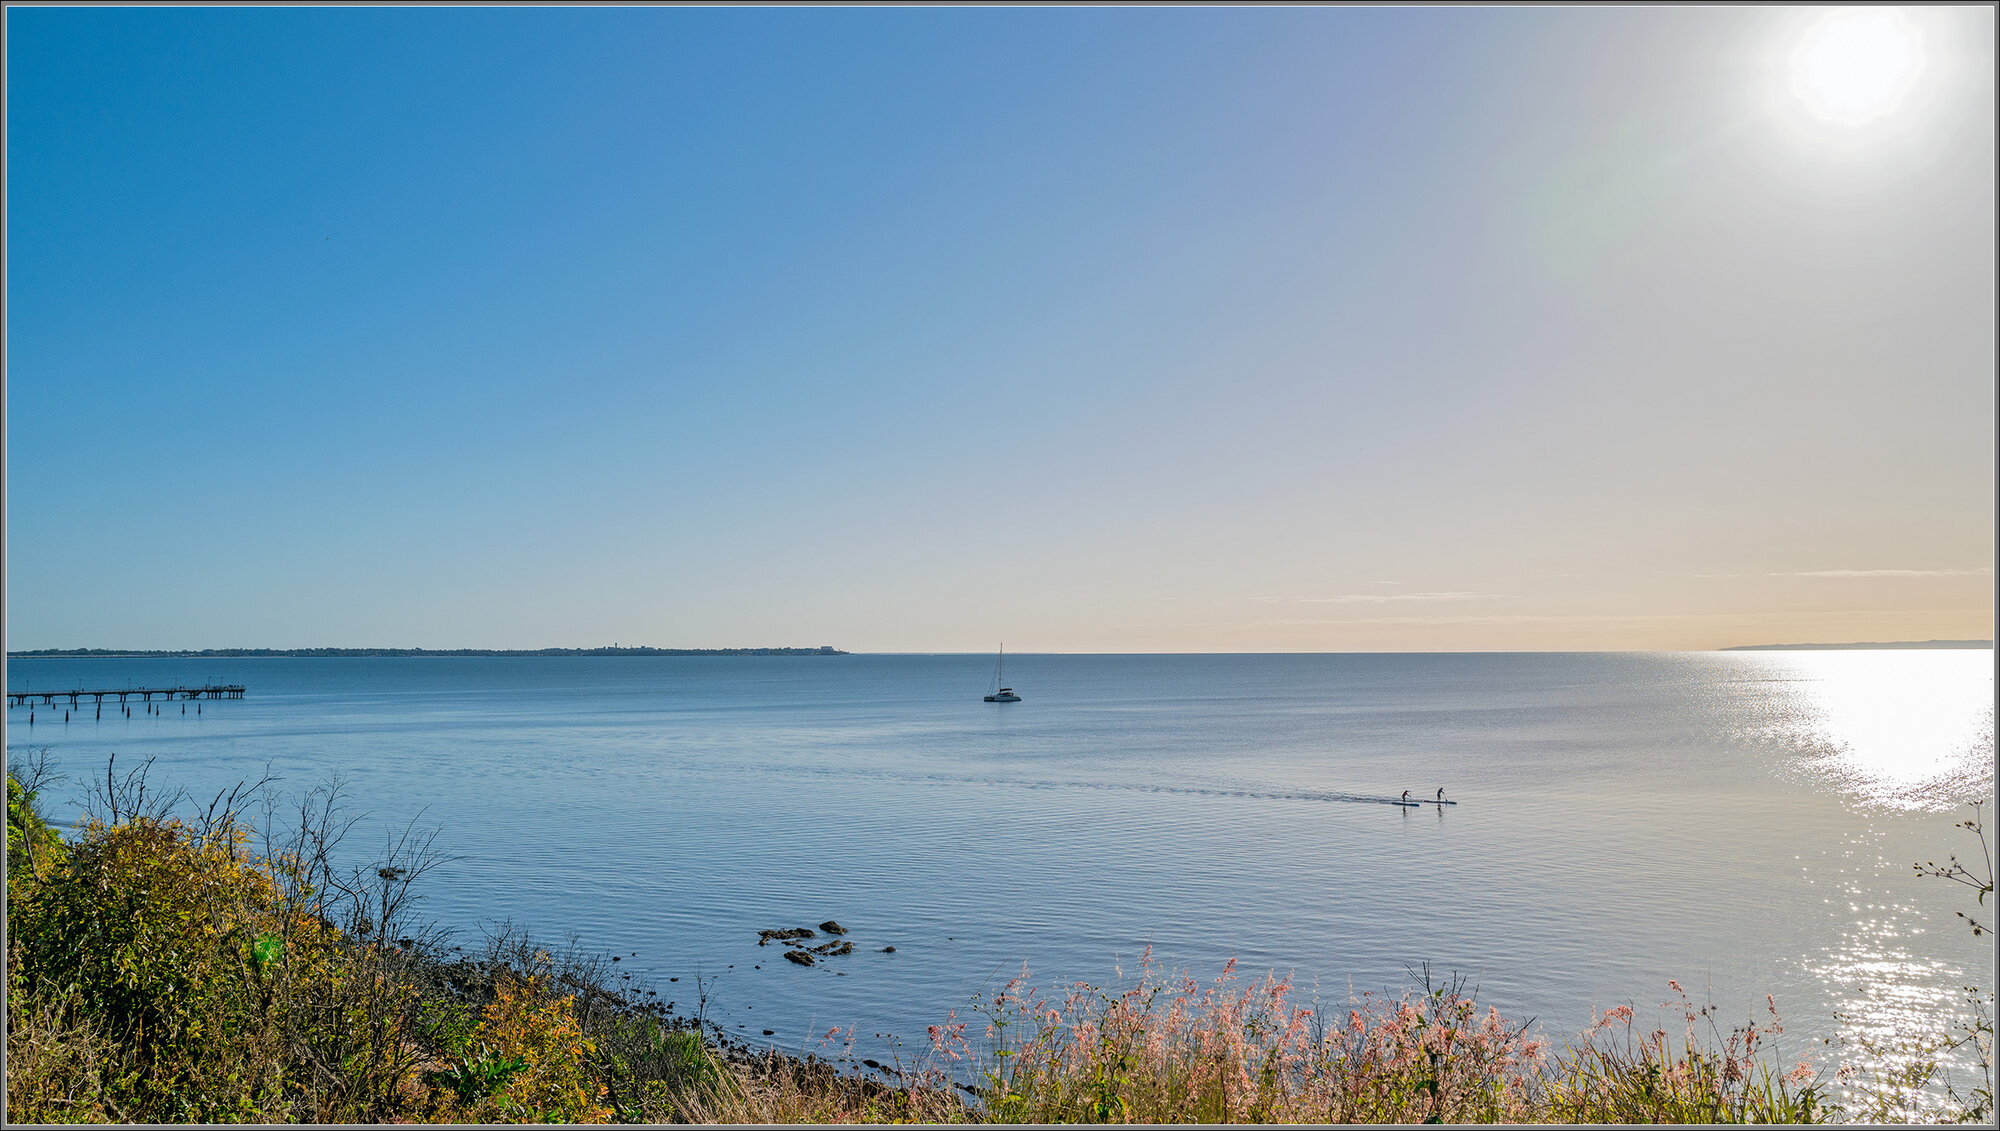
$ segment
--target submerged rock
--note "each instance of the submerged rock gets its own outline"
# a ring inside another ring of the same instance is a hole
[[[791,928],[793,929],[759,930],[759,941],[758,945],[762,946],[771,941],[787,941],[812,938],[816,937],[815,932],[808,928]]]
[[[896,953],[896,947],[892,945],[883,947],[881,953]]]
[[[785,952],[784,957],[788,960],[801,965],[810,966],[815,965],[815,960],[812,954],[804,950],[795,950]]]
[[[854,948],[850,941],[831,942],[812,949],[812,953],[831,956],[851,954]]]
[[[820,924],[820,929],[830,934],[840,935],[848,933],[846,928],[831,919]]]

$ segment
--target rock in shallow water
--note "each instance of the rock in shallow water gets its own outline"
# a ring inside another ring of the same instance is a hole
[[[846,928],[831,919],[820,924],[820,929],[830,934],[840,935],[848,933]]]
[[[792,950],[785,952],[784,957],[788,960],[801,965],[810,966],[816,964],[813,955],[803,950]]]

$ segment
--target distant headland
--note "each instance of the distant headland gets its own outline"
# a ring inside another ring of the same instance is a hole
[[[1725,651],[1818,650],[1924,649],[1990,649],[1994,647],[1994,640],[1947,640],[1935,639],[1930,641],[1912,642],[1801,643],[1795,644],[1769,644],[1737,646],[1719,649]]]
[[[611,646],[592,648],[496,649],[354,648],[236,648],[189,650],[88,649],[47,649],[8,651],[8,658],[267,658],[476,657],[520,656],[525,657],[598,656],[809,656],[850,654],[830,646],[691,649]]]

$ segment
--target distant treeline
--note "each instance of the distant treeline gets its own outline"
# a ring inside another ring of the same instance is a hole
[[[641,647],[626,647],[514,649],[336,648],[331,647],[284,649],[258,648],[235,648],[192,650],[56,649],[9,651],[8,658],[96,657],[143,658],[333,657],[338,658],[394,657],[479,657],[512,656],[543,657],[576,656],[763,656],[847,655],[827,645],[814,648],[782,647],[693,649]]]

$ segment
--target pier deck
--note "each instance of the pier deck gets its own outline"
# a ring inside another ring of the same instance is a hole
[[[204,685],[194,686],[22,691],[7,691],[8,708],[31,704],[37,699],[52,707],[59,700],[67,700],[71,706],[79,705],[82,698],[91,698],[100,705],[107,696],[115,696],[122,705],[130,696],[138,696],[148,703],[156,695],[168,700],[181,699],[242,699],[245,692],[245,685]]]

